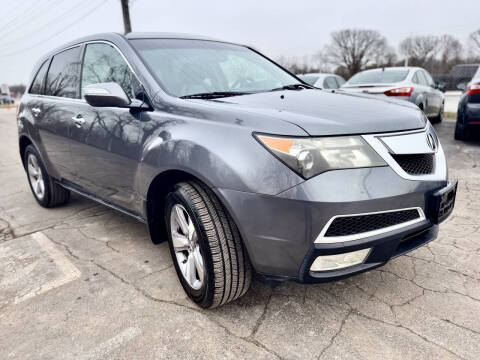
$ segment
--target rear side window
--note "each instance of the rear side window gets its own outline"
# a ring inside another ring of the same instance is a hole
[[[64,51],[54,56],[48,71],[45,93],[46,95],[70,98],[79,98],[79,81],[80,59],[80,47],[76,47]]]
[[[97,83],[114,82],[120,85],[128,96],[134,97],[132,85],[133,74],[128,65],[119,52],[111,45],[103,43],[95,43],[93,44],[88,44],[86,47],[83,64],[81,84],[82,90],[82,97],[83,99],[84,87],[88,85]]]
[[[326,89],[334,89],[338,88],[338,85],[334,77],[330,76],[325,78],[323,86]]]
[[[426,79],[427,85],[430,86],[434,86],[435,83],[434,83],[433,79],[428,72],[424,71],[422,72]]]
[[[418,84],[426,86],[428,86],[428,83],[426,78],[423,72],[424,71],[418,71],[416,74],[416,75],[418,79]]]
[[[32,83],[29,93],[32,94],[43,94],[44,92],[44,83],[49,61],[47,59],[42,65],[38,71]]]

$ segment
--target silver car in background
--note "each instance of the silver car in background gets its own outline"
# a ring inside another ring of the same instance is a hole
[[[444,101],[444,94],[438,88],[430,74],[424,69],[417,67],[390,67],[367,70],[358,73],[348,80],[341,88],[344,92],[363,93],[376,96],[389,97],[393,97],[409,101],[417,105],[427,116],[432,123],[441,122],[443,117]]]
[[[345,83],[345,79],[340,76],[335,74],[325,73],[309,73],[303,74],[296,75],[301,79],[310,85],[314,86],[318,88],[327,89],[337,89]]]

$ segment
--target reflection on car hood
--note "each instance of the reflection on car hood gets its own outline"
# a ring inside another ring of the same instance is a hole
[[[270,92],[216,99],[216,103],[230,108],[237,107],[237,109],[277,118],[297,125],[302,128],[310,135],[327,135],[354,134],[398,131],[423,128],[425,124],[423,114],[415,105],[404,101],[387,98],[383,99],[373,96],[318,90],[281,91]],[[273,134],[276,129],[272,129]]]

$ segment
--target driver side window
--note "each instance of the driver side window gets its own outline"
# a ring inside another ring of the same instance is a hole
[[[83,99],[85,86],[97,83],[114,82],[120,85],[129,97],[134,98],[133,87],[132,88],[133,74],[128,65],[118,51],[111,45],[103,43],[94,43],[92,44],[87,44],[84,57],[81,81],[81,95]]]

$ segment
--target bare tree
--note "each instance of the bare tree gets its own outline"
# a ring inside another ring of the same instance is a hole
[[[439,37],[435,36],[410,36],[402,41],[400,44],[400,50],[402,54],[409,58],[409,64],[417,66],[424,66],[431,61],[437,56],[440,51],[441,47],[440,48],[441,41]]]
[[[471,44],[472,52],[477,55],[480,55],[480,29],[478,29],[470,34],[469,39]]]
[[[290,71],[295,74],[309,73],[320,72],[332,72],[331,68],[327,66],[321,53],[318,53],[312,56],[311,55],[299,56],[281,56],[276,59],[277,62]]]
[[[439,49],[440,56],[438,66],[435,67],[435,69],[430,69],[435,73],[444,74],[448,73],[455,64],[462,62],[463,47],[460,41],[454,37],[450,35],[444,35],[440,38]]]
[[[349,77],[371,65],[383,66],[386,59],[385,56],[389,51],[386,39],[378,32],[373,30],[351,29],[345,29],[331,33],[331,43],[325,47],[325,54],[329,62],[336,65],[341,69],[345,76]]]

